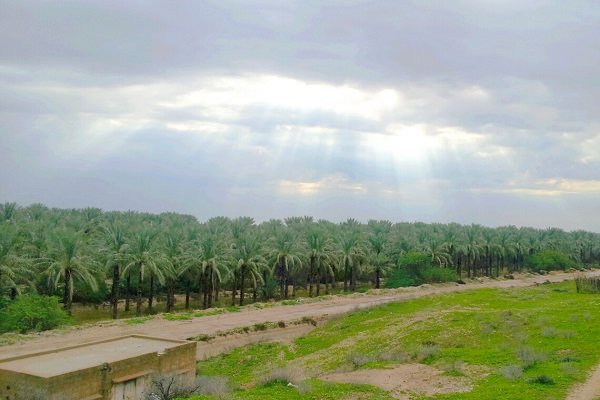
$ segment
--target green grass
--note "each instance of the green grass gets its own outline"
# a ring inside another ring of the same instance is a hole
[[[329,373],[339,369],[380,368],[403,362],[421,362],[445,370],[448,376],[460,376],[462,366],[479,369],[480,373],[466,374],[473,382],[473,390],[467,393],[438,395],[432,398],[445,400],[462,399],[523,399],[542,400],[563,399],[573,384],[584,381],[589,370],[600,361],[600,352],[597,343],[600,333],[600,296],[576,293],[573,282],[521,289],[487,289],[435,296],[386,305],[336,318],[290,345],[266,343],[241,348],[198,364],[198,373],[205,375],[223,375],[229,377],[234,389],[232,397],[236,399],[313,399],[344,398],[355,392],[360,399],[390,399],[389,395],[382,390],[366,385],[327,384],[315,379],[309,379],[310,390],[303,393],[281,384],[259,385],[259,379],[275,367],[299,366],[312,376]],[[522,376],[510,379],[501,373],[510,365],[523,370]]]
[[[123,322],[126,324],[131,325],[142,324],[148,321],[153,319],[153,317],[151,316],[144,316],[140,317],[135,317],[127,319],[126,318]]]

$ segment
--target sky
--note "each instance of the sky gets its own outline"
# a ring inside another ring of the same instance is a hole
[[[428,1],[280,1],[64,1],[0,0],[0,201],[15,201],[22,205],[40,202],[53,207],[99,207],[106,210],[171,211],[192,214],[201,221],[217,215],[254,217],[258,221],[302,214],[339,222],[348,218],[527,226],[600,231],[600,4],[596,1],[480,0]]]

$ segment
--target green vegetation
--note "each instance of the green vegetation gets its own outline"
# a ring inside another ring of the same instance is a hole
[[[527,258],[526,265],[533,271],[538,271],[542,270],[546,271],[555,270],[566,270],[575,267],[576,263],[565,254],[559,251],[551,249],[547,249],[542,251]]]
[[[430,397],[436,399],[529,399],[534,400],[563,399],[572,385],[585,379],[588,371],[600,361],[596,340],[600,334],[600,298],[594,295],[577,294],[573,281],[559,284],[507,290],[486,289],[422,298],[357,312],[332,320],[289,346],[277,343],[266,343],[244,347],[199,363],[198,374],[229,377],[233,388],[232,397],[236,399],[273,399],[286,398],[301,399],[344,398],[352,395],[362,399],[391,399],[390,394],[373,386],[326,383],[315,377],[339,371],[386,368],[405,363],[421,363],[444,371],[444,376],[468,380],[474,386],[470,392],[440,394]],[[286,380],[298,387],[288,387]]]
[[[458,280],[458,276],[454,270],[446,268],[436,267],[433,264],[432,258],[426,254],[414,251],[409,251],[400,258],[398,268],[392,271],[385,285],[388,288],[395,288],[420,285],[424,283],[440,283],[454,281]]]
[[[306,217],[294,217],[257,223],[250,217],[231,218],[217,217],[201,223],[191,216],[171,213],[155,214],[128,212],[107,212],[94,208],[63,210],[36,204],[21,208],[15,203],[0,204],[0,298],[6,301],[27,292],[60,297],[63,305],[74,317],[75,322],[112,318],[137,316],[214,308],[237,307],[250,303],[269,308],[275,299],[294,305],[293,298],[326,296],[335,293],[365,292],[371,288],[408,286],[425,282],[440,282],[480,276],[499,276],[528,268],[538,271],[593,266],[600,264],[600,235],[584,231],[566,232],[559,229],[540,230],[510,226],[492,229],[476,225],[405,223],[376,220],[361,223],[353,219],[338,224]],[[83,308],[84,303],[95,305],[93,310]],[[166,318],[190,318],[186,314]]]
[[[40,296],[33,294],[28,294],[19,297],[13,301],[8,303],[4,308],[0,308],[0,333],[12,331],[23,333],[31,331],[43,331],[55,328],[70,322],[69,315],[62,309],[57,297]]]

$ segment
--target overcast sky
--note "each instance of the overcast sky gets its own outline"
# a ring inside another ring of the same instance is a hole
[[[24,206],[38,201],[54,207],[99,207],[107,210],[174,211],[195,215],[202,220],[218,215],[248,215],[260,220],[308,214],[331,220],[380,218],[401,221],[480,223],[493,226],[509,224],[600,231],[600,4],[596,1],[477,0],[445,1],[161,1],[60,1],[0,0],[0,201],[15,201]]]

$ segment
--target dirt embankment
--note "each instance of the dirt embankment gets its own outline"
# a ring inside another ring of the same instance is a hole
[[[466,284],[425,285],[418,287],[347,296],[335,296],[331,299],[312,303],[247,310],[241,312],[199,317],[182,321],[168,321],[161,318],[156,318],[139,325],[128,325],[121,321],[100,323],[94,325],[60,331],[45,332],[28,338],[23,342],[0,347],[0,359],[45,350],[54,347],[66,346],[118,336],[136,334],[181,339],[185,339],[203,334],[210,335],[260,323],[282,321],[286,322],[296,321],[306,317],[322,319],[390,302],[411,299],[425,296],[484,288],[501,288],[524,287],[547,282],[558,282],[573,279],[575,275],[571,273],[558,273],[545,276],[522,277],[512,280],[493,280],[489,279]],[[279,337],[286,337],[292,334],[286,327],[261,334],[251,335],[252,339],[242,335],[232,336],[213,343],[216,347],[224,350],[251,343],[247,340],[275,340]],[[200,342],[198,355],[202,357],[216,354],[212,351],[200,350],[205,346]],[[585,274],[600,276],[600,271],[592,271]]]

